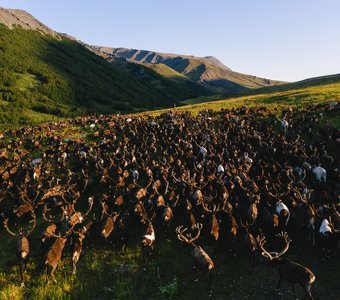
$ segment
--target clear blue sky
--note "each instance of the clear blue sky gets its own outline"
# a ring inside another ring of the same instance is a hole
[[[67,33],[89,44],[116,47],[125,47],[199,56],[213,55],[219,59],[227,66],[236,71],[268,78],[290,81],[294,81],[316,76],[340,73],[340,0],[170,0],[131,0],[127,1],[103,0],[0,0],[0,6],[7,8],[17,8],[24,9],[56,31]]]

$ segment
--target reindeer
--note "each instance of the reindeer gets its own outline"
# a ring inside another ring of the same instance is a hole
[[[53,236],[56,232],[57,230],[57,226],[55,223],[51,223],[53,224],[48,225],[44,231],[42,235],[41,241],[41,245],[42,253],[46,253],[46,252],[51,245],[51,244],[53,241]]]
[[[252,225],[253,224],[256,222],[258,215],[258,205],[260,201],[260,197],[257,195],[253,195],[250,197],[251,203],[247,211],[247,216]]]
[[[293,285],[294,299],[296,299],[295,284],[299,284],[305,291],[305,296],[309,296],[310,299],[313,299],[311,292],[312,285],[316,278],[312,271],[305,267],[286,258],[281,257],[288,251],[291,240],[287,233],[282,232],[277,236],[284,240],[285,246],[283,250],[279,252],[268,252],[264,247],[267,238],[258,236],[257,240],[258,246],[262,256],[269,260],[272,265],[277,268],[279,275],[279,281],[276,288],[277,290],[280,286],[282,279],[289,281]]]
[[[191,230],[194,230],[196,227],[196,218],[194,212],[194,208],[191,202],[187,199],[185,201],[185,208],[184,213],[188,221],[187,222],[190,226]]]
[[[321,238],[321,242],[322,252],[324,256],[327,256],[328,255],[330,251],[330,247],[332,239],[333,234],[335,233],[339,233],[340,231],[340,230],[336,229],[334,225],[331,221],[331,216],[327,217],[324,217],[324,218],[321,223],[319,230],[319,233]]]
[[[144,223],[142,224],[147,224],[147,229],[145,235],[144,234],[141,244],[142,242],[142,261],[146,257],[152,258],[154,253],[154,249],[156,237],[154,228],[152,224],[152,220],[155,218],[155,214],[154,213],[151,219],[146,218],[140,222]]]
[[[238,228],[239,228],[238,222],[233,214],[233,207],[230,202],[224,202],[222,209],[225,212],[224,217],[225,224],[226,236],[231,238],[232,242],[235,243],[236,237],[238,232]]]
[[[71,227],[76,225],[77,224],[82,224],[85,218],[90,212],[93,206],[93,204],[94,202],[92,197],[89,197],[88,200],[89,205],[88,210],[84,213],[79,212],[75,210],[74,203],[72,203],[72,210],[74,213],[69,217],[68,221],[68,225],[71,226]]]
[[[48,250],[45,257],[45,265],[46,281],[48,281],[48,270],[49,266],[51,268],[50,275],[56,285],[57,281],[54,274],[59,263],[61,259],[63,250],[66,244],[68,236],[72,233],[74,225],[63,235],[58,235],[51,233],[51,237],[52,236],[56,238],[55,240]]]
[[[14,236],[18,236],[17,249],[17,258],[20,264],[20,269],[21,285],[23,288],[24,284],[23,275],[26,269],[27,263],[29,259],[30,255],[30,246],[28,238],[35,228],[36,224],[36,216],[34,212],[32,212],[32,217],[33,219],[29,222],[33,222],[33,224],[30,230],[26,231],[25,231],[21,228],[19,229],[17,228],[18,233],[13,232],[9,227],[8,224],[8,219],[4,219],[4,226],[8,233]]]
[[[305,220],[307,220],[308,234],[308,240],[313,242],[312,243],[313,247],[315,247],[315,228],[316,216],[320,217],[317,213],[317,212],[313,204],[311,203],[310,198],[313,191],[313,190],[310,191],[303,194],[302,195],[298,188],[295,189],[295,194],[299,200],[300,202],[296,207],[303,224],[304,225]]]
[[[134,213],[140,218],[140,222],[144,224],[145,224],[146,220],[148,219],[148,215],[145,209],[144,204],[142,201],[139,201],[135,204],[134,209]]]
[[[327,173],[325,169],[320,166],[319,166],[312,168],[312,171],[315,175],[317,181],[320,182],[326,182]]]
[[[241,227],[245,229],[244,242],[245,247],[249,257],[250,263],[250,272],[251,274],[254,270],[255,266],[255,257],[257,249],[257,243],[255,238],[254,238],[253,234],[249,232],[249,227],[253,224],[249,224],[247,220],[245,225],[243,223],[241,218],[240,221]]]
[[[216,206],[214,203],[213,208],[214,209],[209,209],[205,203],[206,202],[202,201],[202,206],[205,211],[206,212],[211,215],[211,229],[210,233],[213,238],[217,241],[219,237],[219,232],[220,228],[218,220],[216,216],[216,212],[217,214],[221,209],[221,205]]]
[[[275,199],[276,200],[275,207],[275,211],[279,218],[279,226],[281,230],[287,230],[288,220],[289,222],[290,217],[290,213],[289,209],[285,203],[280,199],[289,193],[287,191],[285,194],[283,193],[279,196],[278,192],[276,195],[275,195],[269,191],[268,186],[267,187],[268,182],[266,182],[265,185],[265,189],[268,195]],[[270,208],[273,205],[267,202],[267,204]]]
[[[106,253],[107,243],[108,239],[114,230],[115,228],[115,222],[119,215],[117,212],[109,213],[103,208],[103,214],[102,219],[104,218],[102,227],[101,234],[105,241],[105,251]]]
[[[129,236],[130,220],[130,213],[127,209],[126,211],[121,213],[120,217],[117,221],[117,226],[116,237],[115,241],[116,241],[115,245],[116,249],[119,249],[124,252],[128,241]]]
[[[156,204],[156,212],[158,216],[159,214],[159,220],[163,225],[167,225],[169,227],[174,216],[173,208],[176,207],[177,204],[179,200],[179,196],[176,197],[176,199],[172,199],[170,196],[167,205],[164,198],[161,194],[157,197]],[[176,202],[171,203],[169,202],[174,201]]]
[[[73,267],[73,274],[76,275],[76,266],[81,254],[82,250],[83,242],[83,238],[84,240],[86,232],[87,230],[85,226],[78,234],[78,237],[74,245],[72,257]]]
[[[163,224],[167,224],[169,227],[171,220],[172,220],[174,216],[172,208],[168,205],[166,205],[163,211],[162,220],[163,220]]]
[[[279,217],[280,227],[284,229],[285,231],[287,228],[288,222],[290,218],[290,213],[288,207],[284,204],[282,200],[279,200],[275,205],[275,210]]]
[[[176,228],[177,238],[182,241],[193,247],[192,253],[194,261],[195,267],[204,273],[208,283],[208,290],[209,296],[212,296],[212,273],[214,269],[214,264],[212,260],[206,252],[201,248],[203,247],[198,246],[194,243],[200,235],[203,225],[198,223],[196,226],[198,232],[196,236],[192,237],[190,233],[185,233],[189,228],[183,228],[183,225]],[[198,282],[197,273],[196,275],[195,282]]]
[[[35,209],[37,205],[36,206],[35,202],[38,197],[40,193],[38,191],[36,194],[34,199],[30,199],[28,196],[26,191],[23,191],[21,194],[21,198],[24,203],[20,205],[16,208],[13,211],[13,212],[17,218],[19,218],[29,213],[32,213]]]

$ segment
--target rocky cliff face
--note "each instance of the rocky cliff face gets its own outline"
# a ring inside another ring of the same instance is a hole
[[[6,9],[0,7],[0,22],[10,28],[17,26],[26,29],[37,30],[43,34],[47,34],[55,37],[59,37],[60,35],[36,19],[30,14],[25,11],[16,9]]]

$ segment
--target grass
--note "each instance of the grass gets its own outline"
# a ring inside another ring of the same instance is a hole
[[[25,123],[21,125],[37,124],[49,121],[59,121],[63,119],[63,118],[59,116],[55,116],[45,113],[38,112],[30,109],[25,109],[23,112],[22,116],[25,120]]]
[[[25,74],[21,74],[21,75],[17,81],[16,83],[19,90],[22,91],[26,91],[30,89],[33,89],[40,84],[42,84],[37,75],[27,73]]]
[[[185,105],[190,105],[203,103],[207,102],[220,100],[225,98],[225,96],[221,95],[211,95],[209,96],[202,96],[185,100],[180,102],[180,104]]]
[[[140,299],[207,299],[207,286],[204,278],[200,276],[200,283],[193,283],[192,261],[188,246],[180,243],[171,232],[171,240],[158,231],[155,259],[142,264],[140,247],[133,240],[124,254],[110,250],[106,254],[102,248],[91,249],[85,249],[78,264],[78,272],[76,278],[72,274],[71,254],[67,248],[56,273],[58,283],[46,282],[43,270],[39,265],[41,261],[36,254],[38,250],[34,247],[35,254],[29,262],[25,278],[26,286],[21,289],[18,277],[18,267],[14,264],[13,255],[8,255],[15,247],[14,237],[2,250],[7,253],[7,259],[1,258],[0,287],[0,299]],[[232,245],[228,240],[221,241],[214,245],[210,244],[202,239],[200,243],[209,253],[213,259],[216,267],[213,280],[213,289],[216,299],[290,299],[292,295],[291,287],[287,282],[283,282],[280,292],[273,292],[278,279],[277,273],[267,265],[265,261],[257,257],[255,273],[249,274],[247,258],[240,248],[237,252],[238,256],[233,256]],[[323,262],[317,259],[318,251],[301,245],[297,246],[293,244],[287,256],[292,259],[311,268],[317,277],[314,293],[318,299],[337,299],[339,288],[337,279],[340,275],[340,269],[338,264],[331,260]],[[302,289],[298,287],[297,291],[299,298],[304,295]],[[0,236],[1,243],[7,238],[3,232]],[[141,233],[136,227],[137,235]],[[333,252],[333,259],[336,259]]]
[[[334,101],[340,101],[340,83],[330,83],[330,84],[307,87],[301,89],[297,88],[292,90],[278,91],[267,93],[230,98],[221,100],[219,95],[216,100],[214,96],[195,98],[182,102],[182,104],[189,104],[175,108],[179,111],[186,111],[188,110],[195,115],[204,110],[208,110],[219,111],[219,110],[243,106],[249,107],[264,106],[268,108],[273,114],[280,114],[283,109],[293,108],[301,110],[302,109],[308,109],[309,105],[314,105],[326,103]],[[335,128],[340,128],[339,113],[327,119]],[[154,117],[166,112],[170,111],[170,109],[145,112],[143,114]],[[205,102],[206,100],[211,102]]]
[[[178,72],[164,64],[161,63],[159,64],[144,63],[144,65],[153,70],[162,76],[169,79],[178,80],[189,80],[186,76]]]

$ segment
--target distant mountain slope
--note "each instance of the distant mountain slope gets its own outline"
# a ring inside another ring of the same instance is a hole
[[[284,105],[289,105],[289,101],[300,107],[305,106],[307,102],[310,104],[315,103],[315,104],[334,101],[336,102],[340,102],[340,74],[336,74],[332,75],[322,76],[307,79],[292,83],[269,87],[262,88],[253,90],[245,95],[237,95],[226,97],[222,95],[213,95],[200,97],[186,100],[181,102],[182,105],[189,105],[200,104],[210,102],[215,102],[226,103],[230,99],[241,99],[245,100],[244,103],[248,105],[253,103],[252,99],[260,100],[264,103],[266,102],[271,105],[278,105],[282,100],[286,101]],[[242,103],[240,102],[229,102],[228,106],[233,103]]]
[[[144,62],[134,61],[127,59],[123,57],[117,57],[112,55],[105,51],[102,51],[102,47],[91,46],[85,43],[79,42],[83,45],[88,49],[98,55],[101,56],[111,63],[115,65],[120,67],[124,67],[129,66],[128,70],[129,69],[143,69],[147,68],[153,70],[161,76],[167,79],[171,80],[178,85],[178,84],[183,85],[183,84],[188,86],[187,88],[191,89],[193,88],[198,91],[203,95],[211,94],[207,88],[196,82],[190,78],[178,72],[172,68],[166,65],[161,63],[155,64]],[[134,68],[130,65],[135,65],[135,68]]]
[[[165,107],[170,107],[181,100],[201,95],[207,95],[208,91],[198,84],[185,78],[179,81],[161,76],[157,72],[145,66],[125,62],[111,64],[101,57],[91,52],[75,40],[71,40],[64,35],[55,33],[25,12],[0,9],[0,20],[7,25],[0,24],[0,127],[8,127],[50,119],[54,116],[61,117],[81,114],[87,112],[101,112],[105,113],[128,112]],[[39,28],[38,30],[25,30],[20,27],[28,29]]]
[[[303,80],[291,83],[284,84],[282,85],[269,87],[256,90],[256,93],[260,93],[265,92],[269,93],[271,92],[288,91],[294,89],[300,89],[304,88],[320,86],[335,83],[340,83],[340,72],[339,74],[335,74],[331,75],[321,76],[310,78]]]
[[[212,56],[202,57],[197,57],[185,55],[162,53],[152,51],[132,49],[122,48],[116,48],[93,46],[92,47],[102,54],[106,54],[108,59],[127,59],[128,61],[135,62],[153,64],[163,64],[199,83],[207,87],[215,93],[228,93],[243,92],[251,89],[282,84],[283,82],[260,78],[255,76],[242,74],[234,71],[222,64],[219,60]]]

